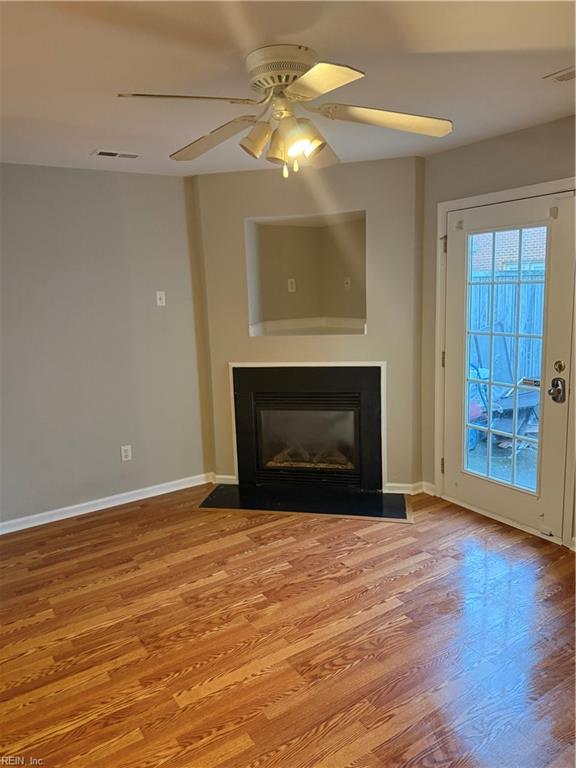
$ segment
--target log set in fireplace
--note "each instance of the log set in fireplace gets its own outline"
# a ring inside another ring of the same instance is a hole
[[[381,368],[377,366],[337,366],[331,367],[239,367],[234,369],[233,376],[239,482],[241,486],[320,484],[364,490],[378,490],[382,489]]]

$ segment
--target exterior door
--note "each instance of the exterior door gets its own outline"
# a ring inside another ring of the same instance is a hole
[[[444,462],[445,496],[462,504],[493,514],[553,536],[561,537],[568,433],[568,402],[574,295],[574,195],[550,195],[448,213],[447,231]]]

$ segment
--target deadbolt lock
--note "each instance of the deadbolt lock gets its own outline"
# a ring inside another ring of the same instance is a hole
[[[566,368],[566,363],[562,360],[556,360],[554,364],[554,368],[556,372],[560,373],[564,372]]]
[[[564,403],[566,400],[566,384],[565,379],[558,377],[552,379],[551,384],[547,392],[553,401],[557,403]]]

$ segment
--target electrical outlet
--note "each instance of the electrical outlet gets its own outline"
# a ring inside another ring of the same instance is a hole
[[[160,290],[156,291],[156,306],[159,307],[165,307],[166,305],[166,292],[163,290]]]
[[[127,462],[132,460],[132,446],[130,445],[125,445],[121,446],[121,461],[123,462]]]
[[[296,293],[296,282],[295,278],[288,278],[288,292],[291,293]]]
[[[352,282],[351,277],[345,277],[344,280],[344,287],[345,291],[350,291],[351,289]]]

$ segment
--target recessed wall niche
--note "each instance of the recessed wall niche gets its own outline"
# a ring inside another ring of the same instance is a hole
[[[364,210],[340,213],[305,216],[246,220],[246,251],[249,316],[249,331],[251,336],[280,335],[366,334],[366,215]]]

